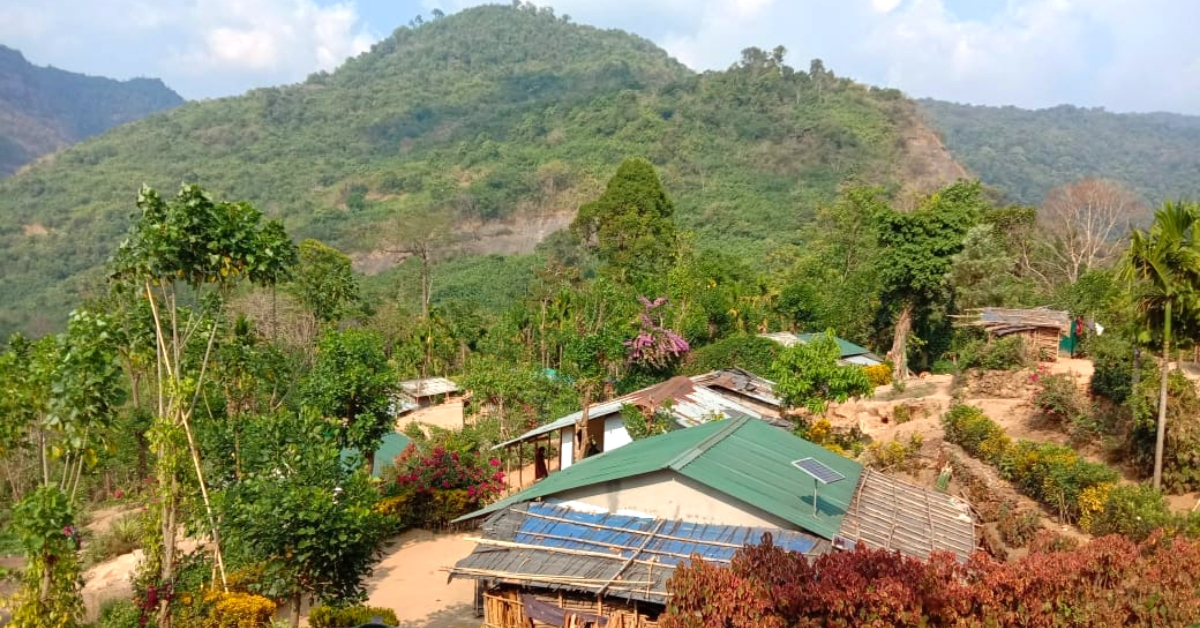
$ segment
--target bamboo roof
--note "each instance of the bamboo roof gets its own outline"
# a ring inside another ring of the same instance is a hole
[[[953,552],[960,561],[965,561],[975,549],[975,524],[968,504],[960,499],[907,483],[878,471],[864,469],[855,495],[835,542],[852,546],[861,542],[872,548],[893,550],[924,560],[934,551]]]

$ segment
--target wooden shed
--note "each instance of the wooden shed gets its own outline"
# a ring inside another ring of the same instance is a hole
[[[1025,309],[1014,309],[989,307],[972,311],[956,317],[960,326],[972,326],[984,328],[990,341],[1015,335],[1023,338],[1026,349],[1034,359],[1041,361],[1056,361],[1060,353],[1060,342],[1063,336],[1070,333],[1070,317],[1066,311],[1043,308]]]

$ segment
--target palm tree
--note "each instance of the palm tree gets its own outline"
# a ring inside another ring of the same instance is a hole
[[[1153,482],[1155,488],[1161,488],[1164,443],[1165,439],[1168,381],[1173,323],[1180,323],[1196,313],[1197,292],[1200,287],[1200,219],[1200,204],[1167,201],[1155,214],[1154,221],[1147,232],[1136,228],[1131,234],[1129,247],[1121,264],[1121,276],[1132,284],[1137,284],[1136,303],[1139,318],[1144,327],[1143,340],[1148,340],[1156,330],[1161,333],[1162,345],[1161,378],[1156,437]]]

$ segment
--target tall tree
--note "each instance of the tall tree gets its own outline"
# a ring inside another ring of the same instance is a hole
[[[423,317],[429,316],[432,287],[432,273],[433,265],[437,260],[446,256],[455,244],[453,222],[449,213],[443,207],[442,211],[419,213],[409,210],[398,210],[381,233],[387,252],[398,255],[403,259],[414,256],[420,263],[421,312]]]
[[[1200,309],[1200,232],[1200,206],[1194,203],[1168,202],[1156,211],[1153,222],[1148,231],[1137,229],[1131,233],[1129,247],[1121,263],[1120,276],[1130,283],[1143,329],[1141,340],[1146,342],[1158,337],[1162,345],[1161,377],[1154,462],[1153,481],[1155,488],[1161,488],[1163,451],[1165,441],[1170,353],[1173,331],[1181,323],[1194,321]]]
[[[1117,239],[1125,228],[1141,217],[1145,212],[1134,194],[1114,181],[1099,179],[1087,179],[1055,188],[1048,195],[1038,216],[1048,238],[1046,262],[1052,273],[1051,278],[1058,277],[1060,282],[1074,283],[1085,272],[1109,261],[1117,250]]]
[[[878,239],[882,252],[879,267],[883,288],[881,299],[885,306],[895,310],[893,344],[889,355],[895,366],[894,374],[897,379],[906,378],[907,366],[908,337],[913,327],[914,315],[931,304],[944,303],[948,298],[945,276],[951,268],[954,255],[961,251],[967,231],[975,223],[985,206],[981,185],[977,182],[959,181],[928,197],[912,213],[885,209],[877,213]]]
[[[644,159],[625,159],[608,183],[605,191],[598,200],[582,205],[570,228],[577,238],[594,246],[603,265],[602,270],[619,282],[639,286],[648,280],[662,284],[674,258],[677,244],[676,226],[673,219],[674,209],[652,164]]]
[[[391,408],[396,390],[396,377],[383,351],[382,340],[377,334],[364,330],[349,329],[342,331],[331,330],[324,335],[318,347],[316,362],[303,388],[304,403],[307,407],[334,427],[338,443],[343,447],[355,449],[362,453],[370,466],[374,465],[374,453],[384,435],[393,429],[394,423]]]
[[[203,391],[222,313],[221,299],[233,285],[245,280],[264,287],[285,279],[296,258],[295,247],[278,221],[264,221],[262,214],[248,203],[215,201],[196,184],[184,184],[174,198],[165,201],[154,189],[142,186],[136,201],[141,214],[126,241],[122,243],[113,261],[114,278],[130,287],[149,303],[154,323],[158,393],[151,439],[156,449],[163,547],[159,569],[162,582],[174,581],[179,508],[182,497],[177,467],[181,440],[190,454],[214,543],[215,554],[223,585],[225,573],[217,529],[191,420]],[[163,598],[159,611],[159,628],[170,628],[169,600]],[[185,306],[189,300],[200,305],[197,311]]]
[[[1012,273],[1017,261],[1007,253],[1000,239],[996,237],[994,224],[979,224],[970,229],[965,237],[962,250],[953,256],[951,268],[947,275],[947,280],[954,290],[956,306],[963,308],[975,308],[1005,305],[1014,295],[1015,282]]]
[[[360,298],[358,282],[352,270],[350,258],[336,249],[313,239],[307,239],[300,242],[298,249],[298,263],[291,287],[296,296],[319,323],[333,323],[345,317]]]

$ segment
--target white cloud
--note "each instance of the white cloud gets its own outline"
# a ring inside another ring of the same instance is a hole
[[[145,75],[159,76],[187,97],[224,95],[255,87],[298,81],[315,70],[332,70],[347,58],[367,50],[376,38],[368,31],[353,2],[321,4],[313,0],[110,0],[102,4],[86,0],[5,0],[0,12],[0,40],[24,51],[36,63],[51,63],[59,67],[112,76]],[[112,66],[137,68],[123,74]]]

